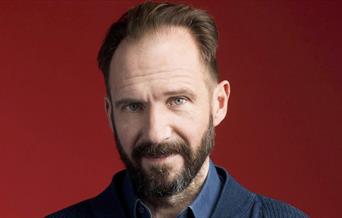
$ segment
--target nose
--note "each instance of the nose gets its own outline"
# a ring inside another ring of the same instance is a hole
[[[170,138],[172,133],[170,123],[170,117],[167,112],[165,109],[164,111],[162,107],[155,106],[151,106],[146,113],[146,124],[144,130],[144,139],[153,143],[160,143]]]

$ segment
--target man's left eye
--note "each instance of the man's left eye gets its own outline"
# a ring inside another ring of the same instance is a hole
[[[173,97],[170,99],[169,100],[168,104],[171,106],[177,106],[185,104],[188,100],[186,97]]]

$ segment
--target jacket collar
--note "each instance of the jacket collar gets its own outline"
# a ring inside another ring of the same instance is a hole
[[[216,167],[218,173],[221,177],[224,183],[220,196],[212,217],[222,217],[224,214],[224,217],[244,217],[250,210],[255,200],[256,194],[249,191],[240,185],[224,168]]]
[[[247,213],[250,209],[254,201],[256,195],[241,186],[234,178],[229,175],[227,171],[220,167],[216,167],[217,172],[222,182],[222,187],[221,192],[218,198],[217,204],[213,212],[212,217],[240,217]],[[92,200],[90,204],[95,217],[122,217],[133,216],[129,213],[130,209],[125,203],[124,196],[128,193],[124,193],[124,182],[127,171],[123,170],[114,175],[111,185],[103,192]]]

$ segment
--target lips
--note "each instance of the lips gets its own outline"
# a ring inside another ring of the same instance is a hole
[[[178,155],[158,155],[160,156],[147,157],[149,156],[144,157],[141,159],[142,163],[144,163],[148,165],[163,164],[167,164],[165,163],[172,164],[176,161],[175,157]]]
[[[159,159],[165,158],[172,155],[172,153],[168,154],[160,154],[152,153],[154,154],[149,154],[143,155],[144,158]]]
[[[151,162],[163,162],[170,159],[170,158],[176,156],[174,155],[157,155],[159,156],[154,155],[152,156],[145,156],[141,159],[143,160],[143,159],[148,161]]]

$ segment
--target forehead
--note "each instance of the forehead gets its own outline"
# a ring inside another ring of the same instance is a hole
[[[110,67],[110,81],[111,89],[117,91],[132,86],[154,82],[164,82],[170,86],[170,83],[185,84],[191,85],[205,80],[208,75],[207,69],[202,61],[198,47],[192,36],[187,29],[178,27],[171,27],[148,33],[138,39],[125,39],[119,46],[113,55]]]

